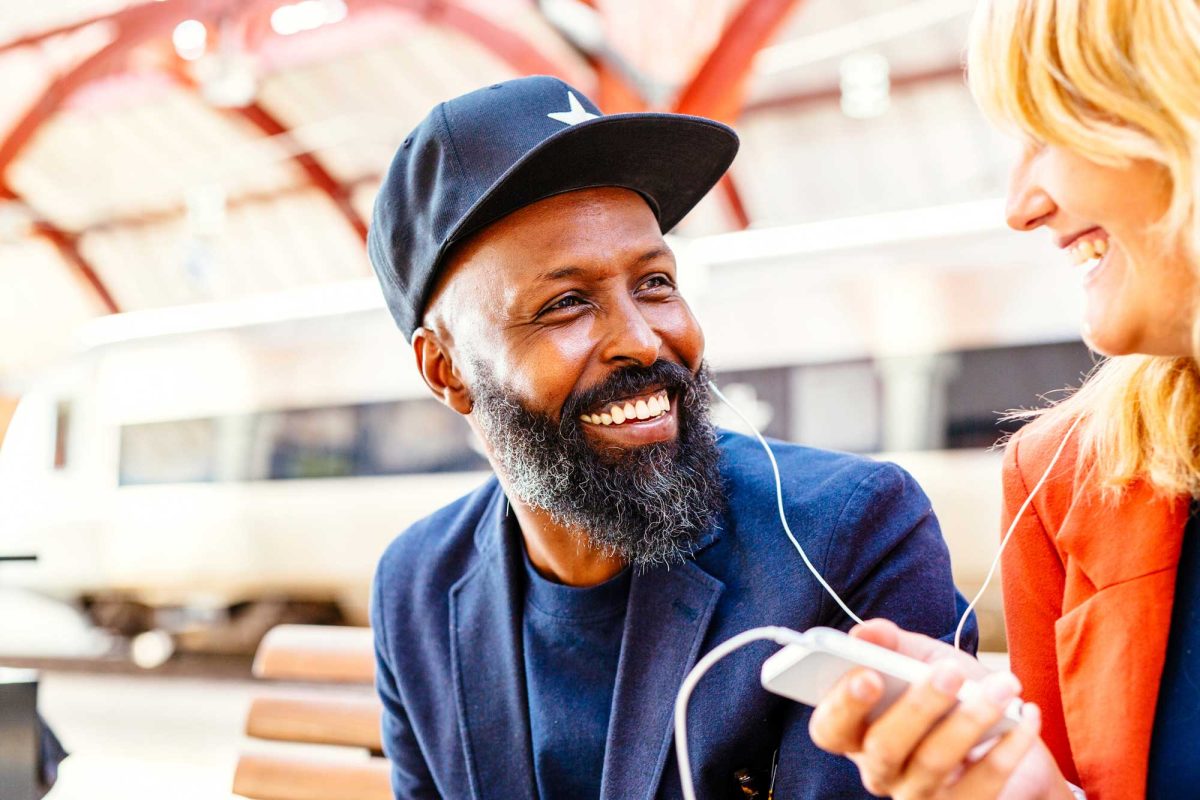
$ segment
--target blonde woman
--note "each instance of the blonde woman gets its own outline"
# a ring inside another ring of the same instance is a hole
[[[1012,172],[1007,222],[1021,232],[1045,229],[1080,272],[1086,299],[1083,336],[1095,350],[1110,356],[1072,397],[1040,414],[1009,446],[1004,469],[1005,531],[1017,519],[1002,569],[1012,668],[1037,711],[982,756],[971,746],[1018,687],[941,644],[878,621],[859,627],[857,635],[937,663],[930,683],[917,687],[873,724],[866,721],[883,688],[878,676],[865,670],[848,677],[814,713],[811,729],[817,743],[856,761],[868,790],[900,798],[1087,797],[1105,799],[1200,797],[1200,474],[1200,14],[1200,0],[982,0],[973,26],[969,71],[973,92],[989,115],[1024,139],[1024,153]],[[987,680],[985,697],[954,707],[954,692],[966,676]]]

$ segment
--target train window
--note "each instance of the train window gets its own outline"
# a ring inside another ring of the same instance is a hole
[[[358,427],[355,406],[265,412],[257,416],[253,425],[249,479],[292,479],[346,477],[355,474],[356,448],[358,440]]]
[[[959,353],[959,368],[946,387],[946,447],[953,448],[990,447],[1005,434],[1012,433],[1022,425],[1021,421],[1001,421],[1001,413],[1014,409],[1044,406],[1043,396],[1053,399],[1068,387],[1077,387],[1095,364],[1095,357],[1082,342],[1059,343],[974,350]]]
[[[882,445],[882,386],[876,365],[868,361],[857,361],[803,366],[794,371],[792,380],[793,424],[790,435],[794,440],[813,447],[860,453],[877,451]]]
[[[358,455],[356,474],[372,475],[479,470],[488,469],[487,461],[472,444],[473,434],[464,419],[432,399],[415,400],[372,404],[361,407],[361,445]]]
[[[53,463],[54,470],[63,469],[68,466],[71,412],[71,404],[66,401],[59,401],[56,406]]]
[[[214,481],[215,472],[216,421],[212,419],[189,420],[136,424],[122,427],[120,432],[119,485],[153,484]]]
[[[714,381],[728,399],[765,437],[786,438],[790,435],[791,397],[791,367],[774,367],[770,368],[730,371],[722,371],[714,375]],[[749,433],[740,419],[718,399],[712,397],[712,414],[714,422],[719,426]]]

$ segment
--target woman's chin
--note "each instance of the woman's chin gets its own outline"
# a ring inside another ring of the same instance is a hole
[[[1082,327],[1082,338],[1090,349],[1105,356],[1116,356],[1127,355],[1138,352],[1138,336],[1126,325],[1122,325],[1115,320],[1113,315],[1107,315],[1103,313],[1093,313],[1089,310],[1085,315]]]

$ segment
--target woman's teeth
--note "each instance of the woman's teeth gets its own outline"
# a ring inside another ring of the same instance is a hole
[[[1102,258],[1107,252],[1109,242],[1105,239],[1086,239],[1076,242],[1068,250],[1074,265],[1080,265],[1093,260]]]
[[[598,414],[584,414],[580,417],[582,421],[602,425],[620,425],[628,421],[639,421],[658,417],[670,410],[669,396],[664,391],[656,394],[647,399],[640,399],[623,403],[613,404],[605,411]]]

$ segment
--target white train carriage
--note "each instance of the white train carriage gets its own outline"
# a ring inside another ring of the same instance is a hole
[[[369,583],[378,554],[403,527],[481,482],[487,471],[464,423],[429,397],[370,280],[224,304],[132,313],[100,319],[82,333],[80,354],[43,377],[24,395],[0,455],[0,551],[34,551],[39,564],[6,571],[5,580],[63,598],[103,597],[160,609],[186,609],[185,622],[240,604],[279,597],[337,603],[350,621],[364,622]],[[998,540],[999,456],[985,448],[996,438],[995,411],[1038,402],[1037,394],[1077,381],[1089,358],[1076,340],[1076,292],[1069,269],[1057,266],[1044,243],[1013,237],[998,227],[999,206],[987,203],[677,241],[683,289],[705,326],[710,361],[735,400],[771,434],[824,447],[888,454],[915,473],[931,496],[954,554],[956,579],[965,592],[978,588]],[[998,596],[984,604],[985,629],[998,631]]]

